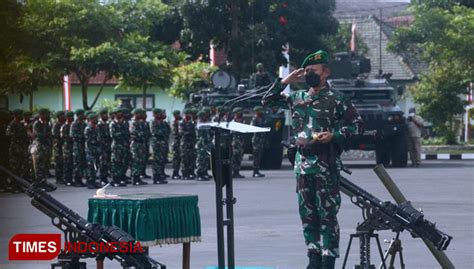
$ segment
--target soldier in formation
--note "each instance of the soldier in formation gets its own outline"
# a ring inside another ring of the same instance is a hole
[[[265,175],[259,172],[261,161],[263,154],[266,142],[265,133],[254,133],[252,138],[253,154],[253,177],[265,177]],[[254,107],[255,114],[251,121],[251,125],[259,127],[265,127],[263,115],[263,107],[261,106]]]
[[[196,164],[197,169],[196,172],[198,181],[206,181],[210,179],[208,172],[210,161],[210,152],[212,148],[212,140],[211,136],[210,129],[206,128],[202,128],[197,130],[197,142],[195,148],[197,153]],[[204,109],[198,112],[198,123],[209,123],[209,116],[208,112]]]
[[[195,124],[192,119],[192,111],[189,109],[184,109],[185,118],[179,123],[179,131],[181,138],[181,142],[180,146],[182,166],[181,168],[182,174],[183,179],[191,180],[196,178],[193,167],[195,163],[195,149],[196,135]]]
[[[232,135],[232,160],[233,174],[233,178],[245,178],[245,176],[241,175],[240,172],[241,163],[243,158],[244,150],[244,134],[237,132],[233,132]],[[243,121],[242,116],[242,108],[238,107],[237,107],[232,110],[233,116],[233,121],[240,123],[244,122]]]
[[[147,124],[145,118],[146,112],[142,109],[136,108],[138,109],[133,110],[134,118],[130,132],[131,143],[130,145],[131,153],[132,157],[131,170],[132,181],[134,185],[143,185],[148,184],[140,179],[146,167],[148,156],[148,140],[151,135]]]
[[[181,161],[180,145],[181,141],[181,136],[179,132],[179,124],[181,120],[180,110],[176,110],[174,111],[173,112],[173,120],[171,126],[171,131],[173,139],[172,145],[172,149],[173,157],[172,162],[173,168],[172,179],[181,179],[181,176],[179,174],[180,167]]]
[[[152,166],[153,178],[153,184],[167,184],[166,176],[164,171],[167,160],[168,151],[169,145],[169,139],[170,131],[169,126],[164,120],[165,111],[156,107],[153,111],[154,118],[151,125],[151,141],[153,153],[153,162]]]

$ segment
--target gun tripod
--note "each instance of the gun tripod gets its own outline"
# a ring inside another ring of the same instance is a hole
[[[395,238],[391,240],[388,248],[385,252],[385,254],[383,254],[378,234],[374,233],[372,229],[371,231],[357,231],[357,233],[350,235],[350,238],[344,259],[342,269],[344,269],[346,265],[351,245],[354,238],[359,238],[360,264],[354,266],[354,269],[376,269],[375,265],[371,264],[370,260],[371,256],[371,246],[370,244],[371,238],[375,238],[380,256],[382,261],[378,269],[395,269],[394,265],[397,253],[399,254],[400,264],[400,269],[405,269],[405,265],[403,259],[401,241],[399,238],[399,231]],[[388,268],[386,263],[389,258]]]

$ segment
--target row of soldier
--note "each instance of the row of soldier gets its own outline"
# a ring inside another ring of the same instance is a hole
[[[146,121],[146,111],[137,108],[131,114],[127,109],[118,108],[109,113],[105,108],[96,113],[79,109],[74,112],[55,112],[56,121],[51,125],[50,112],[46,109],[39,110],[36,120],[31,119],[32,113],[16,110],[12,112],[13,120],[1,130],[9,142],[7,150],[2,148],[2,152],[8,152],[8,164],[14,172],[46,190],[54,190],[55,186],[47,183],[51,158],[54,153],[56,183],[68,186],[97,188],[110,182],[113,186],[139,185],[148,184],[141,179],[148,177],[145,170],[150,155],[149,146],[151,141],[152,157],[153,184],[167,184],[165,166],[168,160],[170,133],[173,137],[172,149],[173,153],[173,179],[186,179],[209,180],[209,153],[212,147],[212,135],[208,129],[196,130],[196,123],[216,120],[216,111],[206,108],[198,112],[186,108],[182,119],[180,111],[174,111],[171,124],[166,121],[166,112],[161,109],[154,109],[152,123]],[[235,133],[232,140],[233,156],[233,177],[243,178],[239,171],[243,155],[243,135]],[[263,177],[258,170],[263,150],[264,138],[261,134],[255,134],[252,140],[254,146],[254,177]],[[230,113],[221,112],[222,118],[231,117],[234,121],[242,122],[242,108],[236,108]],[[9,189],[14,192],[20,191],[19,185],[7,180],[2,182],[0,189]],[[262,126],[262,108],[258,106],[252,124]],[[129,168],[131,177],[127,177],[126,173]],[[129,123],[133,114],[133,121]],[[82,181],[86,178],[86,184]]]

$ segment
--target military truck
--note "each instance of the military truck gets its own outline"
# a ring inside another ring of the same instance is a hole
[[[364,133],[355,137],[347,147],[351,149],[366,150],[375,150],[377,164],[383,163],[386,167],[391,163],[393,167],[406,167],[407,163],[407,127],[406,120],[400,108],[396,103],[399,92],[394,89],[388,82],[384,75],[374,79],[368,79],[367,77],[370,72],[370,60],[361,56],[351,55],[347,53],[338,53],[331,65],[332,73],[329,82],[332,89],[339,91],[350,97],[352,101],[365,123],[364,129]]]
[[[211,77],[213,87],[205,88],[198,92],[190,95],[189,102],[184,106],[189,107],[194,107],[199,109],[203,107],[213,107],[217,108],[229,100],[242,95],[255,89],[249,89],[246,83],[237,85],[235,78],[225,71],[218,70]],[[283,157],[283,148],[281,144],[286,130],[285,123],[285,116],[283,111],[272,108],[264,107],[264,115],[265,125],[271,128],[270,132],[266,133],[267,139],[261,165],[261,169],[280,169]],[[261,105],[261,96],[249,99],[234,106],[243,107],[243,123],[250,124],[251,120],[255,113],[252,109],[256,106]],[[252,134],[246,134],[244,142],[244,154],[252,154],[252,144],[251,142]]]

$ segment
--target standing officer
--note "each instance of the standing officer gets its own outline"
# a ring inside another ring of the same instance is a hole
[[[97,125],[98,130],[98,134],[100,145],[100,153],[99,170],[101,185],[104,186],[109,183],[110,166],[111,158],[111,149],[112,139],[110,135],[108,115],[108,111],[107,108],[102,108],[99,112],[100,118]]]
[[[263,103],[272,105],[278,102],[288,104],[292,111],[293,127],[298,150],[295,157],[294,170],[296,174],[299,211],[303,226],[303,232],[308,251],[309,262],[308,269],[314,269],[318,268],[331,269],[335,267],[335,260],[339,255],[339,227],[336,215],[340,207],[341,200],[339,188],[339,170],[342,165],[339,156],[342,151],[341,145],[358,132],[361,119],[351,102],[341,94],[331,90],[326,83],[330,70],[328,66],[329,54],[320,50],[306,57],[301,68],[294,71],[280,81],[274,84],[270,93],[264,97]],[[288,84],[294,83],[304,77],[309,89],[294,92],[289,96],[280,94]]]
[[[111,153],[111,165],[112,185],[115,187],[122,186],[126,186],[125,178],[125,174],[127,167],[127,158],[129,143],[129,129],[124,123],[126,120],[123,114],[123,110],[119,108],[114,109],[115,116],[114,120],[110,124],[110,132],[112,140]]]
[[[165,126],[166,133],[165,135],[166,139],[165,156],[165,164],[169,162],[168,160],[169,150],[169,139],[171,132],[171,128],[170,124],[166,121],[167,117],[166,111],[167,110],[163,109],[161,115],[162,121]],[[163,169],[163,173],[167,179],[168,178],[171,177],[165,173],[164,170],[164,166]]]
[[[166,122],[164,121],[163,116],[164,110],[156,107],[153,111],[154,118],[151,124],[151,142],[153,153],[153,162],[152,166],[153,176],[153,184],[165,184],[169,182],[167,182],[164,170],[165,168],[167,157],[167,152],[169,137],[169,130]]]
[[[132,180],[134,185],[144,185],[148,183],[142,181],[141,178],[143,171],[148,159],[148,153],[147,155],[148,147],[148,143],[147,141],[150,136],[150,131],[145,121],[145,113],[146,113],[143,109],[137,108],[133,110],[134,118],[131,129],[130,133],[131,143],[131,152],[132,156],[131,165],[131,172]]]
[[[63,140],[61,137],[61,128],[63,124],[64,124],[66,120],[64,111],[56,111],[56,117],[57,119],[53,126],[52,130],[53,142],[54,155],[55,165],[55,170],[56,184],[64,184],[64,177],[63,173],[64,169],[63,162]]]
[[[424,121],[422,117],[416,115],[416,108],[409,108],[408,125],[407,123],[408,131],[408,145],[412,167],[418,167],[421,163],[421,133],[424,126]]]
[[[33,117],[33,113],[30,111],[24,111],[23,116],[23,123],[26,129],[28,138],[28,152],[30,152],[30,148],[34,138],[33,131],[33,122],[34,124]],[[31,154],[28,154],[27,173],[25,174],[26,178],[33,182],[35,178],[35,175],[33,167],[33,162]]]
[[[241,175],[240,172],[241,163],[243,158],[244,150],[244,133],[234,132],[232,134],[232,162],[233,174],[233,178],[245,178],[245,176]],[[237,107],[233,109],[233,121],[240,123],[244,122],[243,121],[242,114],[242,108],[238,107]]]
[[[192,119],[192,111],[188,108],[184,110],[185,118],[180,122],[179,127],[179,132],[181,136],[181,143],[180,147],[182,164],[182,173],[183,179],[188,179],[190,180],[195,179],[194,168],[196,160],[195,148],[196,136],[195,125]]]
[[[49,174],[48,171],[48,159],[50,156],[50,143],[52,139],[52,134],[51,127],[49,121],[49,117],[50,111],[47,109],[39,109],[39,119],[33,123],[33,132],[34,138],[33,142],[31,146],[30,152],[32,156],[33,164],[35,175],[35,183],[41,187],[49,191],[54,190],[45,184]]]
[[[176,110],[172,112],[174,118],[171,125],[171,131],[173,139],[172,147],[173,157],[172,161],[173,165],[173,168],[172,179],[181,179],[179,173],[181,161],[181,154],[180,147],[181,139],[181,135],[179,132],[179,124],[181,120],[180,110]]]
[[[70,135],[73,141],[73,167],[74,187],[84,187],[85,185],[82,181],[83,175],[87,168],[87,164],[85,156],[85,137],[84,132],[86,127],[85,116],[85,111],[82,109],[77,109],[75,113],[76,115],[76,120],[72,124],[70,130]]]
[[[127,170],[130,168],[130,172],[131,172],[132,154],[131,155],[130,140],[130,122],[133,116],[130,110],[126,108],[122,108],[123,114],[123,119],[125,119],[121,122],[123,130],[124,129],[128,130],[127,134],[128,134],[127,140],[127,144],[125,158],[125,171],[123,171],[124,179],[127,184],[131,184],[132,183],[130,178],[126,175]]]
[[[88,189],[95,189],[101,187],[96,181],[97,175],[99,168],[101,152],[101,144],[99,140],[99,130],[97,126],[98,120],[98,115],[93,112],[87,115],[88,123],[84,133],[85,137],[85,152],[87,164],[87,185],[86,183]]]
[[[22,177],[28,174],[27,166],[28,166],[28,155],[29,140],[26,129],[26,126],[22,123],[23,111],[19,109],[15,109],[13,112],[13,119],[8,126],[5,134],[9,137],[10,141],[8,152],[9,154],[9,166],[13,173]],[[20,185],[13,180],[10,185],[11,191],[15,193],[21,191]]]
[[[149,135],[146,139],[146,160],[149,160],[150,156],[150,144],[149,144],[151,137],[151,132],[149,131],[146,133]],[[145,110],[144,109],[143,120],[146,125],[148,130],[150,130],[150,125],[148,121],[147,120],[147,114]],[[146,179],[152,178],[147,174],[146,173],[146,165],[145,165],[141,174],[141,178]]]
[[[210,132],[210,128],[202,128],[197,130],[197,142],[195,147],[197,152],[196,164],[197,170],[196,168],[197,180],[200,181],[206,181],[210,179],[208,172],[210,160],[210,153],[212,146],[212,141]],[[205,123],[209,122],[208,113],[203,109],[198,112],[198,123]]]
[[[62,150],[63,156],[63,174],[66,187],[67,186],[72,186],[73,182],[73,169],[74,165],[73,160],[73,140],[70,134],[71,126],[74,120],[74,112],[68,111],[66,114],[66,119],[65,123],[61,126],[60,131],[61,138],[63,141],[63,146]]]
[[[261,161],[266,142],[266,137],[265,133],[254,133],[252,138],[253,154],[253,177],[265,177],[265,175],[259,172]],[[265,127],[263,116],[263,107],[261,106],[254,107],[255,114],[251,121],[251,125],[259,127]]]

